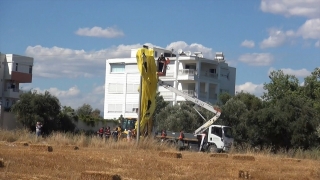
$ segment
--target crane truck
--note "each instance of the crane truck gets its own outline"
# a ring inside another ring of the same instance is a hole
[[[155,92],[156,83],[160,86],[162,86],[172,92],[183,97],[199,106],[204,108],[214,113],[214,117],[206,122],[192,133],[184,133],[184,137],[182,145],[179,149],[183,149],[188,148],[192,150],[196,149],[200,151],[207,151],[212,152],[229,151],[231,146],[233,142],[233,138],[231,132],[231,128],[227,126],[217,125],[212,124],[220,117],[221,113],[220,109],[212,106],[194,97],[192,97],[167,84],[166,84],[157,77],[161,76],[166,76],[167,65],[171,62],[167,57],[167,61],[162,55],[161,58],[163,59],[158,59],[158,68],[156,68],[153,55],[153,50],[149,50],[147,46],[144,46],[143,49],[139,49],[136,56],[139,70],[144,81],[140,82],[145,86],[143,89],[145,93],[141,93],[145,100],[149,100],[146,107],[146,101],[140,112],[144,111],[148,111],[149,113],[144,112],[146,116],[147,114],[150,115],[152,107],[155,108],[153,101],[154,101],[153,96],[150,95]],[[179,138],[180,132],[167,131],[165,138],[160,135],[156,135],[155,137],[170,143],[177,144]],[[141,124],[145,126],[146,122],[151,119],[143,117],[142,116],[142,120],[146,120]],[[134,122],[127,120],[126,125],[129,125],[128,122]],[[154,77],[155,73],[158,76]],[[158,82],[154,82],[157,80]]]
[[[217,121],[221,114],[221,109],[214,107],[209,104],[178,90],[170,85],[164,83],[163,81],[159,80],[159,85],[174,93],[183,97],[187,100],[192,102],[199,106],[204,108],[214,113],[215,115],[192,133],[184,133],[184,137],[182,146],[178,144],[180,132],[166,131],[165,139],[160,133],[156,133],[156,138],[171,144],[179,146],[178,149],[186,149],[202,151],[215,152],[228,152],[232,145],[234,140],[232,136],[232,132],[231,127],[227,126],[219,125],[213,125],[214,122]],[[199,114],[199,112],[195,109]]]

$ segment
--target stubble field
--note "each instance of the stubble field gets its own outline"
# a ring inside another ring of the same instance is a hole
[[[30,141],[25,143],[21,143],[21,139],[14,142],[1,141],[0,146],[0,157],[3,164],[0,168],[0,179],[10,180],[27,179],[25,180],[36,179],[99,179],[97,172],[100,172],[100,179],[129,179],[155,180],[159,179],[163,180],[198,179],[264,179],[272,180],[273,179],[320,179],[320,163],[318,160],[306,159],[296,159],[279,156],[264,154],[249,153],[243,154],[233,153],[227,154],[214,154],[182,151],[184,152],[179,152],[167,147],[156,144],[151,140],[144,140],[138,147],[134,143],[122,142],[104,142],[96,137],[85,143],[85,140],[72,141],[66,137],[60,136],[48,139]],[[48,151],[48,146],[52,147],[52,152]],[[177,153],[181,153],[181,157],[177,159]],[[35,144],[42,144],[36,147]]]

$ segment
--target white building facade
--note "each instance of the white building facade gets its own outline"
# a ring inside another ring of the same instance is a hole
[[[32,83],[32,72],[34,59],[31,57],[22,56],[14,54],[0,54],[0,76],[1,82],[0,86],[1,106],[1,112],[0,127],[7,129],[12,129],[15,123],[15,119],[13,115],[9,111],[12,105],[16,103],[22,93],[21,88],[20,90],[21,83]]]
[[[184,52],[180,50],[179,55],[175,55],[169,50],[157,48],[153,48],[155,60],[159,57],[161,53],[164,53],[165,57],[170,59],[170,63],[167,68],[166,75],[159,78],[166,83],[171,85],[177,89],[206,102],[213,104],[217,103],[219,94],[223,92],[227,92],[233,96],[235,92],[236,68],[228,66],[228,65],[225,61],[222,53],[217,53],[215,59],[207,59],[199,52]],[[139,101],[139,94],[138,90],[140,81],[140,74],[137,66],[136,55],[137,49],[131,49],[131,58],[126,58],[106,59],[106,65],[105,88],[104,113],[104,119],[110,119],[119,118],[121,114],[124,118],[137,118],[137,113]],[[177,95],[159,85],[158,90],[165,100],[171,104],[175,104],[182,101],[187,101],[182,97]]]

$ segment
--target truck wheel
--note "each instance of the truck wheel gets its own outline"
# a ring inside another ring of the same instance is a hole
[[[211,144],[208,148],[208,152],[213,153],[218,153],[218,149],[216,145],[215,144]]]

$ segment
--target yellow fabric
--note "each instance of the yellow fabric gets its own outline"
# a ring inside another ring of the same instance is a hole
[[[141,113],[140,128],[142,131],[146,128],[146,124],[150,121],[152,121],[152,116],[155,110],[156,106],[156,102],[157,78],[157,69],[154,57],[154,50],[150,49],[142,48],[137,51],[137,52],[136,56],[138,68],[142,77],[142,84],[141,105]],[[146,57],[144,59],[143,54],[144,53]],[[149,108],[148,106],[149,103]],[[137,123],[136,126],[137,128]]]

